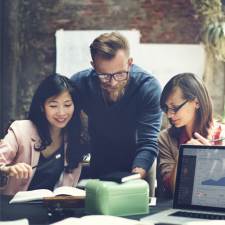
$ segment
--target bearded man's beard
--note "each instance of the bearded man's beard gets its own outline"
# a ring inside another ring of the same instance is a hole
[[[122,84],[114,90],[112,90],[108,91],[106,87],[105,89],[103,86],[102,90],[104,99],[109,102],[115,102],[117,101],[124,95],[125,91],[125,86],[127,85]]]

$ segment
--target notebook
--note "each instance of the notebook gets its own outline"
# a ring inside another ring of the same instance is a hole
[[[100,180],[107,181],[113,181],[118,183],[122,183],[132,180],[136,179],[140,179],[141,178],[140,174],[136,173],[121,171],[116,171],[118,172],[113,172],[100,177]]]
[[[179,151],[179,156],[177,172],[175,192],[173,202],[173,209],[166,210],[143,218],[140,221],[152,223],[161,223],[184,224],[187,222],[213,219],[216,220],[220,219],[225,220],[225,146],[182,145],[181,144]]]

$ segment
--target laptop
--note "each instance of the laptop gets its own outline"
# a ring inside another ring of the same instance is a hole
[[[181,145],[179,151],[179,157],[177,171],[175,192],[173,202],[173,208],[142,218],[141,221],[145,222],[149,222],[149,224],[158,223],[185,224],[186,222],[210,220],[225,220],[225,146],[214,146],[192,145]]]

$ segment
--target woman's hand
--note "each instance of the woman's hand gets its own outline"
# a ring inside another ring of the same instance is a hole
[[[4,172],[10,176],[14,176],[18,179],[27,179],[31,177],[32,175],[32,167],[29,165],[25,163],[18,163],[13,165],[7,166],[3,166],[5,167],[1,168],[1,171]]]
[[[210,141],[209,140],[205,138],[201,135],[199,133],[195,132],[194,134],[195,138],[190,139],[187,143],[187,144],[196,145],[211,145]]]

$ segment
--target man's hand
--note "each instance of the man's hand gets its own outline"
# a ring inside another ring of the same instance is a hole
[[[143,168],[137,167],[136,167],[131,171],[134,173],[139,173],[142,179],[145,178],[147,173],[146,172]]]
[[[210,141],[205,138],[198,133],[196,132],[195,131],[194,136],[197,138],[195,139],[193,138],[188,141],[187,144],[198,145],[211,145]]]
[[[4,172],[10,176],[14,176],[18,179],[27,179],[31,177],[32,175],[32,167],[29,165],[25,163],[17,163],[17,164],[9,166],[5,166],[1,168],[1,171]]]

